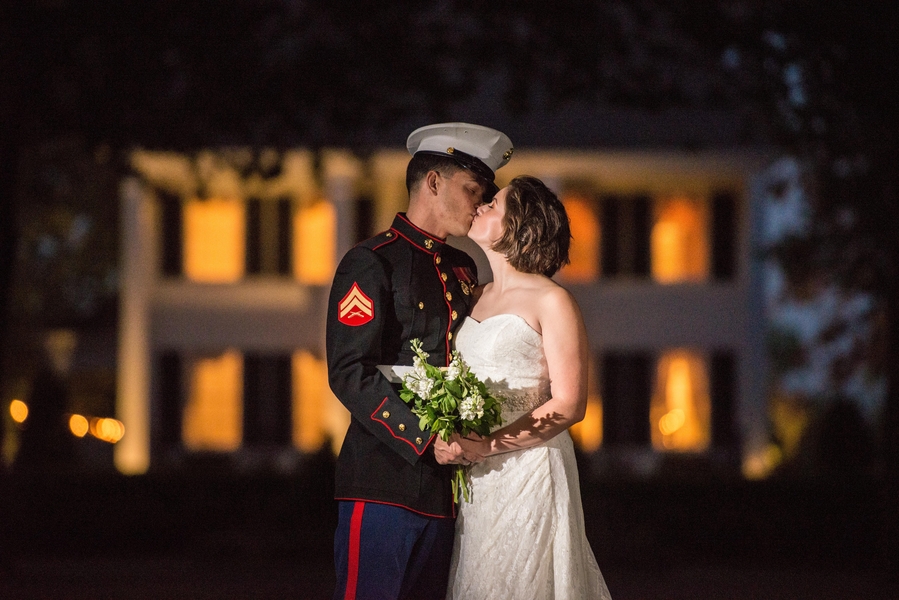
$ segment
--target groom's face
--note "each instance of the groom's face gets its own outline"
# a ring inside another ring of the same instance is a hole
[[[468,233],[478,209],[482,202],[484,190],[483,184],[468,170],[464,169],[457,171],[450,176],[441,176],[442,185],[435,208],[449,235],[458,236],[464,236]]]

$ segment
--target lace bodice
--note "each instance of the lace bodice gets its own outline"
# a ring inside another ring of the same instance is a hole
[[[550,383],[546,359],[544,355],[542,335],[537,332],[520,316],[513,314],[497,314],[480,322],[468,317],[457,332],[456,347],[474,374],[485,383],[490,390],[504,399],[503,416],[506,421],[535,408],[550,398]]]

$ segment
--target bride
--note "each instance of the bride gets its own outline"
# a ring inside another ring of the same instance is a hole
[[[571,599],[598,600],[611,598],[586,537],[574,450],[567,428],[584,418],[587,392],[587,338],[580,311],[572,296],[549,278],[567,261],[570,236],[568,218],[559,199],[538,178],[519,176],[479,208],[468,236],[485,251],[493,273],[493,282],[476,290],[476,304],[456,335],[456,346],[473,372],[503,399],[504,426],[486,437],[459,440],[465,451],[485,458],[470,468],[471,501],[462,503],[458,514],[447,599],[461,600],[512,598],[519,600]]]

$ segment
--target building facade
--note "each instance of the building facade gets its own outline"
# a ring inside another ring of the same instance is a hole
[[[128,433],[115,447],[116,468],[128,474],[180,464],[196,456],[215,456],[239,466],[270,464],[286,468],[326,444],[337,451],[350,417],[328,388],[324,355],[324,317],[330,281],[340,256],[355,243],[385,228],[406,205],[405,170],[409,155],[402,149],[382,149],[360,157],[343,150],[261,152],[227,149],[186,154],[135,150],[132,156],[133,175],[121,185],[122,262],[117,411]],[[754,476],[767,440],[761,265],[755,254],[765,157],[751,151],[563,151],[551,149],[518,150],[509,166],[497,173],[499,186],[520,173],[540,177],[564,199],[574,233],[570,264],[555,277],[579,299],[591,345],[591,386],[587,417],[571,431],[579,447],[599,468],[613,464],[642,473],[657,473],[671,458],[707,461]],[[451,240],[477,260],[482,282],[490,279],[489,267],[477,247],[466,239]]]

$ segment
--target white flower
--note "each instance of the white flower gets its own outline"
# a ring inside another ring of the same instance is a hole
[[[451,381],[456,380],[462,373],[462,366],[459,361],[454,359],[446,369],[445,378],[446,380]]]
[[[431,392],[436,382],[434,380],[427,377],[422,367],[420,374],[417,370],[409,373],[404,376],[404,382],[407,388],[424,400],[430,400]]]
[[[467,375],[468,371],[468,367],[463,361],[458,351],[454,351],[452,355],[452,359],[450,364],[445,371],[445,379],[449,381],[453,381],[459,378],[459,377]]]
[[[483,417],[484,399],[478,394],[467,397],[461,402],[459,407],[460,413],[460,417],[464,420],[470,421],[479,418]]]
[[[424,358],[418,356],[414,356],[413,361],[414,372],[418,378],[423,378],[427,376],[426,365]],[[422,353],[425,358],[429,355],[426,353]]]

